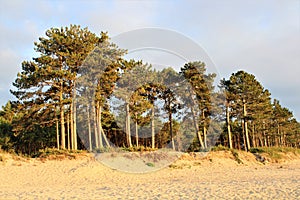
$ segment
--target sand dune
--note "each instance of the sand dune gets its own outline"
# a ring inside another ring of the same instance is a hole
[[[213,152],[206,156],[197,158],[197,155],[183,155],[176,163],[155,172],[141,173],[137,174],[122,172],[105,166],[92,157],[86,156],[76,159],[52,160],[26,159],[14,160],[10,159],[0,162],[0,199],[243,199],[247,198],[252,199],[297,199],[300,195],[300,159],[295,159],[281,163],[273,164],[262,164],[256,161],[254,157],[241,155],[244,164],[239,164],[233,160],[230,154],[225,152],[221,153]]]

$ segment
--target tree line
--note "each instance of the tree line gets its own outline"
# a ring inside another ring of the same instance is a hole
[[[101,32],[99,36],[75,24],[68,27],[54,28],[47,30],[44,37],[40,37],[34,44],[38,56],[29,61],[22,62],[22,69],[13,83],[14,89],[10,91],[15,97],[16,101],[9,101],[0,111],[0,147],[5,150],[10,150],[31,155],[42,149],[53,148],[74,150],[81,149],[94,150],[112,146],[119,147],[130,147],[169,148],[182,151],[198,151],[205,150],[214,145],[221,145],[239,149],[249,150],[254,147],[270,147],[275,146],[300,147],[300,126],[289,109],[283,107],[277,99],[272,100],[270,92],[262,86],[255,76],[244,71],[239,71],[231,75],[229,79],[222,79],[216,88],[214,84],[216,73],[207,73],[205,63],[198,61],[189,62],[183,65],[178,73],[171,67],[161,70],[157,70],[150,64],[142,61],[128,60],[124,58],[127,52],[111,42],[106,32]]]

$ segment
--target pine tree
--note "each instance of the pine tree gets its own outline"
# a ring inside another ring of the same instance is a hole
[[[111,146],[110,145],[106,136],[103,129],[103,123],[106,119],[102,117],[104,111],[108,112],[103,109],[109,109],[107,104],[107,100],[112,94],[116,85],[116,84],[124,70],[131,66],[132,61],[127,62],[121,58],[126,52],[126,50],[120,49],[114,44],[110,42],[110,38],[108,37],[107,33],[102,32],[98,42],[95,48],[89,55],[86,59],[78,73],[78,77],[77,98],[80,103],[88,106],[91,113],[90,116],[90,121],[88,124],[93,124],[93,128],[95,143],[96,148],[101,148],[105,145],[103,143],[104,141],[106,146]],[[82,116],[81,119],[88,119]],[[84,111],[78,113],[85,113]]]
[[[160,97],[164,102],[164,109],[168,115],[169,131],[170,138],[172,149],[175,150],[174,136],[173,131],[173,115],[178,113],[182,106],[180,102],[178,94],[181,87],[177,84],[182,81],[181,78],[177,72],[172,68],[166,68],[159,73],[159,77],[163,80],[159,81],[164,84],[162,86],[162,91]]]
[[[76,118],[75,113],[74,94],[73,92],[76,85],[76,76],[79,68],[82,64],[88,54],[95,46],[99,39],[95,34],[89,32],[87,28],[81,30],[80,26],[72,25],[70,27],[60,28],[52,28],[46,31],[46,37],[40,37],[38,42],[35,43],[35,51],[39,53],[39,57],[33,58],[33,61],[24,61],[22,64],[22,72],[18,74],[16,81],[12,84],[18,89],[15,91],[11,91],[14,96],[17,97],[19,105],[22,105],[22,108],[28,117],[34,117],[33,113],[50,110],[56,115],[57,107],[59,111],[59,116],[58,116],[60,128],[61,148],[66,148],[66,142],[65,119],[66,111],[70,109],[70,124],[72,145],[72,149],[77,149]],[[36,121],[43,123],[47,119],[43,118],[37,118]],[[56,120],[50,120],[48,124],[51,126]],[[25,112],[30,108],[31,112]]]
[[[267,119],[265,115],[270,111],[270,93],[262,87],[262,85],[256,80],[254,75],[248,73],[243,71],[239,71],[232,74],[229,80],[223,80],[223,84],[226,90],[228,106],[230,106],[232,111],[232,116],[237,120],[241,120],[243,133],[243,137],[245,148],[245,150],[249,150],[251,146],[250,139],[249,127],[249,123],[255,124],[256,123],[263,123],[263,119]],[[252,128],[252,146],[254,146],[255,140],[255,129]]]
[[[190,85],[187,89],[188,98],[184,98],[185,104],[189,106],[192,114],[195,128],[196,132],[199,142],[201,148],[207,148],[207,130],[210,122],[210,118],[212,110],[212,99],[211,99],[214,88],[213,83],[216,76],[215,74],[206,74],[206,68],[205,63],[201,62],[191,62],[184,65],[180,72]]]
[[[281,106],[279,101],[275,99],[273,103],[273,119],[272,117],[273,122],[272,125],[273,129],[271,129],[272,134],[270,136],[271,141],[270,142],[272,146],[297,146],[297,141],[299,146],[299,124],[294,118],[293,114],[290,110],[286,108]]]
[[[0,149],[2,149],[7,151],[13,147],[14,143],[13,127],[12,124],[13,120],[15,117],[15,113],[12,108],[11,102],[9,101],[4,105],[6,106],[2,106],[2,110],[0,110]]]

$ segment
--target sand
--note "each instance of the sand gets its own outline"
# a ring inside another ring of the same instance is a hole
[[[300,159],[295,159],[276,164],[272,163],[263,164],[256,161],[254,156],[240,156],[244,164],[238,164],[229,153],[213,153],[201,158],[197,158],[197,155],[183,155],[181,159],[169,167],[146,173],[128,173],[110,168],[97,161],[94,157],[86,156],[71,160],[66,159],[60,160],[56,160],[22,159],[18,160],[6,159],[0,162],[0,199],[299,199],[300,195]],[[154,167],[146,165],[150,168]]]

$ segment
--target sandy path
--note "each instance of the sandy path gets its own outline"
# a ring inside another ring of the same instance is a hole
[[[36,161],[12,163],[0,163],[0,199],[243,199],[247,198],[252,199],[296,199],[300,197],[300,161],[297,160],[284,164],[261,165],[257,164],[252,166],[238,165],[232,161],[228,164],[213,162],[207,162],[199,163],[195,166],[189,161],[185,161],[186,166],[181,169],[166,168],[158,171],[144,174],[131,174],[122,172],[105,167],[101,163],[87,159],[79,160],[49,161],[43,163]]]

